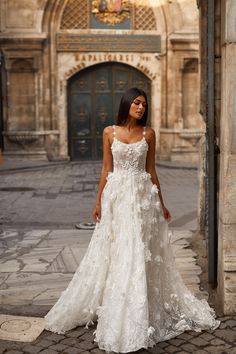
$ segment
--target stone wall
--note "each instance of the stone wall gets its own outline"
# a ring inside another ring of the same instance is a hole
[[[45,51],[48,45],[48,33],[43,32],[42,23],[47,0],[33,1],[2,0],[0,4],[0,42],[4,63],[3,90],[5,94],[5,98],[3,108],[3,122],[4,130],[2,133],[4,137],[4,152],[6,156],[17,158],[26,158],[43,159],[51,158],[58,156],[58,141],[53,145],[54,137],[58,140],[59,132],[52,129],[50,121],[51,120],[50,113],[46,114],[51,110],[50,103],[45,101],[46,85],[46,80],[47,64],[45,67]]]
[[[236,314],[236,151],[235,147],[236,135],[236,43],[236,31],[235,27],[236,15],[236,3],[232,0],[221,1],[221,19],[222,23],[221,30],[221,89],[220,120],[219,125],[220,137],[219,141],[220,145],[220,160],[219,201],[219,230],[218,287],[218,291],[224,313],[227,314]]]
[[[199,113],[199,88],[198,33],[191,32],[185,33],[176,31],[175,33],[169,35],[169,47],[167,57],[168,65],[167,74],[167,93],[166,97],[168,104],[167,117],[166,126],[162,126],[161,131],[161,154],[163,154],[163,158],[167,155],[172,160],[198,161],[198,142],[204,131],[204,125],[202,117]]]
[[[215,71],[214,79],[215,83],[214,89],[215,101],[215,142],[219,147],[220,153],[217,160],[217,176],[215,176],[217,185],[217,212],[218,234],[218,276],[217,295],[218,303],[225,314],[236,314],[236,181],[236,152],[235,148],[236,134],[235,126],[236,124],[236,96],[235,92],[236,72],[236,33],[234,24],[236,19],[236,5],[234,1],[228,0],[225,1],[215,0],[215,17],[214,21],[215,27],[215,57],[214,61]],[[206,98],[207,78],[207,5],[205,1],[200,1],[201,17],[200,37],[201,41],[200,51],[201,69],[201,84],[200,105],[203,116],[206,120],[207,114],[207,102]],[[205,210],[204,206],[205,192],[203,168],[202,167],[200,175],[199,219],[201,230],[204,231],[205,223]],[[203,162],[203,167],[205,166],[205,147],[200,155]],[[204,139],[201,144],[204,146]]]
[[[26,0],[3,0],[0,4],[0,39],[5,65],[5,86],[8,99],[4,106],[4,154],[14,157],[21,156],[35,158],[68,159],[67,113],[66,108],[66,87],[68,78],[73,74],[88,66],[112,60],[129,64],[144,73],[152,82],[152,125],[156,131],[158,139],[157,149],[159,158],[164,159],[196,161],[198,154],[198,142],[204,131],[204,124],[198,112],[199,63],[198,58],[198,12],[195,0],[174,1],[160,0],[147,0],[131,1],[132,11],[130,21],[132,29],[90,28],[88,12],[90,0]],[[130,35],[161,35],[161,51],[150,53],[133,49],[132,54],[133,61],[126,62],[124,51],[110,52],[110,58],[104,59],[108,53],[97,49],[91,60],[83,50],[78,50],[76,58],[73,50],[63,54],[58,48],[57,39],[57,34],[89,34],[93,36],[104,33]],[[115,59],[123,55],[123,60]],[[73,16],[78,12],[82,16]]]
[[[21,35],[33,32],[41,33],[42,29],[42,17],[44,12],[44,8],[47,0],[37,0],[39,1],[31,0],[2,0],[0,7],[1,8],[0,15],[0,32],[7,33],[21,33]]]

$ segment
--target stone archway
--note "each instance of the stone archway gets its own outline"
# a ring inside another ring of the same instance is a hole
[[[150,98],[151,83],[149,79],[141,72],[134,68],[128,65],[115,62],[107,62],[109,63],[97,64],[83,70],[71,77],[68,83],[68,132],[69,154],[71,160],[94,160],[102,158],[102,132],[104,127],[115,123],[119,104],[121,97],[126,89],[130,87],[138,87],[144,89]]]
[[[63,51],[59,48],[57,39],[59,35],[66,34],[81,35],[81,30],[72,22],[70,26],[66,21],[66,30],[64,22],[65,18],[63,17],[74,0],[44,0],[44,9],[42,19],[42,29],[48,36],[50,45],[45,45],[43,59],[44,69],[44,78],[43,82],[44,90],[44,106],[45,128],[51,129],[53,133],[46,141],[49,159],[56,154],[60,155],[60,159],[71,157],[69,149],[70,145],[68,141],[69,134],[68,130],[67,109],[67,81],[78,71],[94,65],[107,62],[119,62],[127,64],[141,72],[150,79],[152,80],[152,94],[156,97],[152,101],[152,110],[155,114],[156,120],[152,119],[152,126],[155,130],[158,136],[161,122],[160,116],[161,114],[161,74],[162,60],[158,56],[157,51],[147,53],[143,50],[136,52],[123,50],[114,52],[110,49],[97,52],[90,52],[80,49],[73,51],[69,49]],[[154,8],[147,0],[150,7],[156,20],[156,33],[162,33],[164,37],[166,31],[166,24],[163,7],[160,0],[158,0]],[[83,33],[91,34],[89,28],[83,29]],[[76,4],[80,3],[80,0],[75,0]],[[164,42],[161,50],[165,50]],[[159,141],[157,138],[157,150]],[[117,59],[113,57],[117,54]],[[92,59],[89,57],[94,54]],[[52,141],[54,145],[52,150]]]

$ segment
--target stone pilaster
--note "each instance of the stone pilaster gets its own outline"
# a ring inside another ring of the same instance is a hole
[[[4,154],[9,157],[46,159],[47,155],[45,150],[48,140],[52,140],[51,136],[58,137],[58,131],[53,131],[45,130],[44,123],[45,118],[44,113],[44,98],[43,79],[42,56],[44,43],[47,37],[45,33],[39,34],[36,33],[28,35],[6,34],[0,36],[0,42],[2,49],[4,58],[5,80],[4,84],[7,98],[4,103],[4,129],[3,133],[4,141]],[[53,140],[54,144],[50,144],[49,156],[54,149],[55,141],[55,137]]]
[[[224,313],[229,314],[236,313],[236,181],[236,151],[235,147],[236,135],[236,31],[235,27],[236,15],[236,4],[234,0],[228,0],[224,2],[221,10],[222,16],[222,64],[221,68],[222,72],[221,88],[222,96],[220,127],[220,148],[221,152],[220,163],[219,202],[219,231],[218,276],[218,291]]]

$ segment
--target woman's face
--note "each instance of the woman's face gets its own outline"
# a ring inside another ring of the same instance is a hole
[[[129,112],[129,116],[130,118],[139,119],[137,120],[141,119],[145,111],[146,107],[146,101],[144,96],[139,96],[135,98],[131,104]]]

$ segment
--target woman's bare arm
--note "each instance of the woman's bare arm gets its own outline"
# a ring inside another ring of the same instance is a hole
[[[160,183],[156,172],[155,163],[155,157],[156,139],[155,132],[153,129],[149,128],[146,135],[147,141],[149,145],[146,162],[146,171],[151,174],[152,183],[156,185],[158,189],[158,193],[164,216],[167,220],[170,220],[170,215],[169,211],[165,207],[161,191]]]
[[[95,207],[93,211],[93,217],[95,221],[99,221],[101,217],[101,198],[104,187],[106,183],[106,178],[109,172],[113,170],[113,159],[111,151],[111,144],[110,139],[111,131],[111,127],[105,127],[103,131],[103,158],[101,174],[100,178],[96,200]]]

